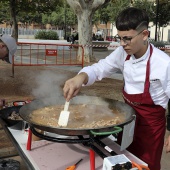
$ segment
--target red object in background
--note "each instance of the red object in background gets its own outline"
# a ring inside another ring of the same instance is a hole
[[[57,56],[57,50],[51,49],[46,49],[46,56]]]
[[[106,41],[115,41],[115,40],[114,36],[106,36]]]
[[[14,101],[13,104],[15,106],[21,106],[31,102],[31,100],[27,100],[25,101]]]

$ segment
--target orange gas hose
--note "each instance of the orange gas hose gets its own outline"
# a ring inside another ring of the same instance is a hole
[[[147,170],[151,170],[146,166],[144,165],[140,165],[132,161],[131,160],[133,169],[135,167],[139,169],[137,170],[143,170],[143,169]]]
[[[77,163],[66,168],[66,170],[75,170],[76,169],[76,165],[77,165],[84,159],[80,159]]]

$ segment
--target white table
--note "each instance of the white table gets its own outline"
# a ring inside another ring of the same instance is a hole
[[[7,127],[6,132],[8,131],[9,135],[13,142],[20,155],[24,160],[26,164],[30,170],[64,170],[66,167],[74,164],[81,159],[84,159],[77,165],[77,169],[84,170],[90,170],[89,148],[84,146],[81,144],[69,144],[61,143],[46,141],[47,140],[33,141],[32,144],[32,148],[30,152],[26,148],[28,134],[23,132],[19,130],[15,130],[8,128]],[[147,166],[147,164],[142,161],[129,152],[125,150],[120,152],[120,147],[114,142],[109,138],[104,138],[106,139],[101,140],[106,144],[118,154],[125,154],[130,160],[143,165]],[[96,154],[95,155],[95,164],[96,170],[102,170],[103,163],[103,159]]]

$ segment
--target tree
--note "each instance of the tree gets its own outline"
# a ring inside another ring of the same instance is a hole
[[[10,16],[10,21],[12,28],[13,26],[13,31],[12,35],[17,41],[18,37],[18,23],[17,16],[21,15],[19,14],[21,13],[26,15],[24,16],[29,16],[27,15],[30,14],[29,17],[32,16],[32,20],[36,20],[37,22],[38,18],[34,16],[38,16],[43,13],[48,13],[54,10],[56,5],[62,3],[62,0],[26,0],[0,0],[0,4],[5,4],[8,6],[4,9],[6,9],[6,13],[5,14]],[[2,6],[0,6],[0,9],[2,9]],[[1,17],[1,21],[3,20]],[[25,18],[28,19],[27,17]],[[31,18],[30,19],[31,21]]]
[[[110,12],[109,13],[110,17],[110,21],[112,24],[112,31],[113,29],[113,25],[114,27],[116,18],[120,11],[121,11],[131,5],[130,1],[128,0],[113,0],[115,1],[111,1],[108,5],[109,5]]]
[[[158,0],[160,1],[156,1],[155,18],[157,19],[153,20],[153,21],[156,26],[155,33],[155,41],[160,40],[160,27],[162,27],[162,40],[163,38],[163,33],[164,27],[166,27],[170,22],[170,4],[169,0]],[[158,26],[158,31],[157,28],[157,24]]]
[[[157,32],[161,32],[159,31],[157,31],[157,24],[158,26],[158,30],[160,30],[160,27],[162,27],[162,38],[163,36],[163,28],[167,26],[170,22],[170,5],[169,0],[155,0],[155,2],[154,3],[150,1],[146,0],[134,0],[133,2],[133,6],[143,9],[147,12],[150,19],[156,26],[155,37],[155,41],[157,41],[157,37],[158,39],[160,35],[158,34],[157,36]]]
[[[100,15],[99,10],[96,10],[93,16],[92,21],[92,25],[96,25],[95,26],[97,29],[98,31],[98,24],[100,21]]]
[[[155,12],[155,7],[153,2],[146,0],[134,0],[133,2],[133,6],[144,10],[146,11],[149,17],[150,21],[154,21],[155,19],[155,15],[156,17]]]
[[[101,9],[101,8],[95,11],[95,13],[93,17],[93,23],[96,27],[98,30],[98,26],[99,22],[103,21],[106,25],[106,29],[107,28],[107,24],[108,22],[112,23],[112,31],[113,29],[114,24],[115,26],[115,21],[116,17],[120,11],[127,7],[128,6],[132,5],[131,4],[129,0],[112,0],[104,6],[105,7]],[[106,33],[107,35],[107,32]]]
[[[43,14],[42,18],[42,22],[45,24],[50,24],[56,26],[56,28],[59,27],[64,29],[65,27],[65,23],[67,27],[67,28],[72,26],[76,24],[77,24],[77,20],[74,12],[67,3],[65,7],[65,5],[56,6],[55,12],[54,10],[51,14],[47,15],[48,14]],[[66,20],[66,24],[65,22]]]
[[[16,39],[18,39],[18,25],[16,17],[16,1],[14,0],[10,0],[9,3],[9,7],[11,22],[12,24],[10,25],[13,25],[13,29],[12,36],[13,37]]]
[[[129,6],[131,6],[131,2],[128,0],[115,0],[113,4],[113,2],[110,3],[110,10],[111,22],[114,23],[116,19],[116,18],[120,11],[121,11]]]
[[[5,23],[10,21],[9,8],[9,4],[6,2],[4,2],[0,1],[0,23]]]
[[[106,27],[104,33],[105,36],[108,35],[107,26],[108,23],[111,19],[110,13],[111,9],[110,8],[110,4],[108,3],[109,4],[105,4],[102,8],[98,9],[100,16],[100,23],[101,21],[104,22]]]
[[[73,1],[67,0],[67,2],[74,11],[77,17],[78,23],[79,42],[79,44],[83,45],[84,47],[84,61],[87,62],[94,61],[95,59],[95,58],[92,54],[92,46],[91,48],[92,42],[92,20],[94,13],[97,9],[101,7],[110,1],[111,0],[75,0]],[[78,55],[79,60],[83,59],[82,58],[82,50],[83,49],[79,48]]]

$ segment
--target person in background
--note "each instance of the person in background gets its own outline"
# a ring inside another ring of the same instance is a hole
[[[99,37],[100,36],[96,35],[96,41],[98,41]]]
[[[9,63],[12,63],[12,57],[15,53],[17,49],[17,46],[16,41],[13,37],[6,35],[1,35],[0,38],[0,59],[5,61]]]
[[[94,33],[92,35],[92,41],[96,41],[96,37]]]
[[[74,44],[75,40],[78,40],[78,32],[76,31],[75,30],[71,36],[71,44]],[[72,48],[72,46],[69,47]]]
[[[136,121],[133,142],[127,149],[139,158],[148,164],[150,170],[161,170],[160,162],[164,144],[164,140],[166,128],[166,115],[165,113],[170,96],[170,59],[168,55],[148,42],[149,30],[148,32],[149,18],[146,12],[137,8],[131,7],[121,11],[116,20],[117,35],[116,37],[120,42],[120,46],[108,56],[104,59],[101,59],[98,63],[85,67],[74,77],[66,81],[63,90],[63,94],[67,101],[77,95],[83,85],[88,86],[109,76],[113,73],[120,71],[122,72],[124,80],[124,86],[122,92],[125,102],[131,106],[136,112]],[[166,152],[170,152],[170,136],[165,140]]]
[[[104,41],[104,37],[103,39],[102,35],[99,35],[98,41]]]
[[[12,63],[13,59],[12,61],[12,57],[15,53],[17,49],[17,45],[15,39],[13,37],[6,35],[1,35],[0,38],[0,59],[9,63]],[[0,100],[0,106],[1,108],[4,104],[4,101],[2,100]]]
[[[78,36],[78,32],[75,32],[74,37],[74,41],[79,39]],[[73,43],[74,45],[74,42]]]

